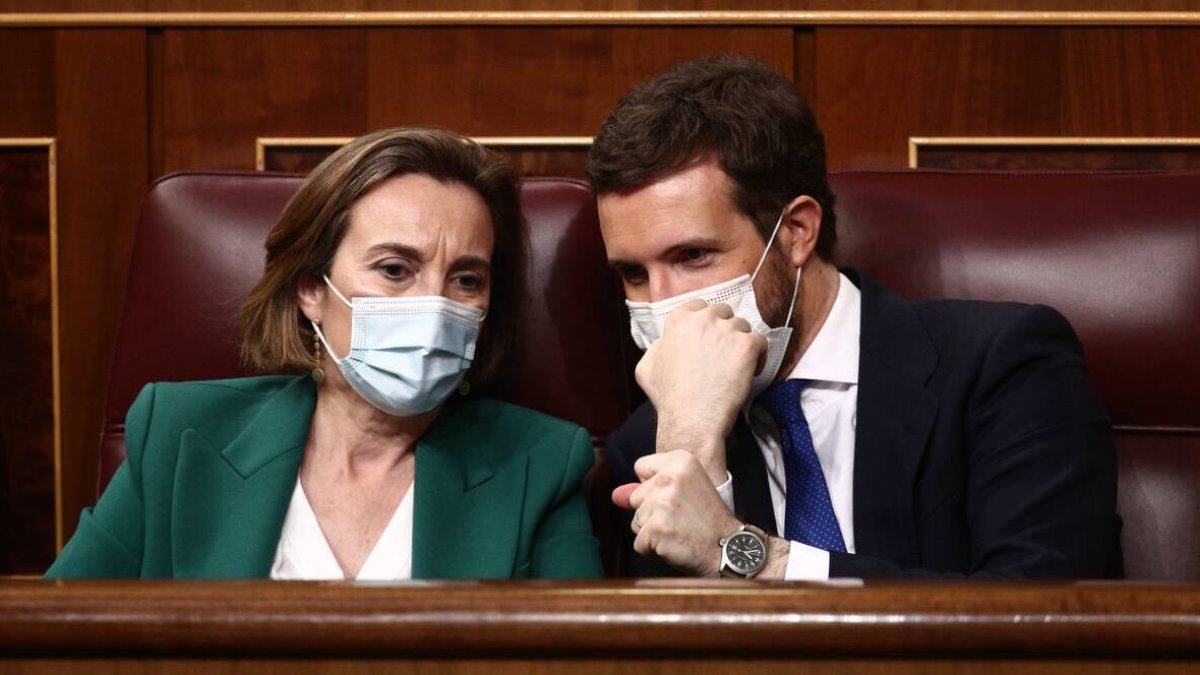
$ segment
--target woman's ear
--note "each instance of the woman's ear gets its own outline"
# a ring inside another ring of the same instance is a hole
[[[804,195],[790,201],[785,208],[779,236],[780,244],[793,266],[801,267],[807,264],[813,255],[820,232],[823,211],[819,203],[810,196]]]
[[[311,275],[305,275],[299,282],[297,289],[297,302],[304,315],[311,321],[318,323],[322,322],[322,311],[325,303],[327,288],[323,280]]]

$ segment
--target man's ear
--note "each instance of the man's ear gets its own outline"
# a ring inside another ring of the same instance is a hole
[[[326,298],[327,288],[323,280],[311,275],[305,275],[300,280],[297,287],[297,302],[304,315],[311,321],[318,323],[322,322],[322,312]]]
[[[781,247],[794,267],[802,267],[811,260],[820,232],[823,212],[819,203],[810,196],[802,195],[789,202],[785,209],[778,236]]]

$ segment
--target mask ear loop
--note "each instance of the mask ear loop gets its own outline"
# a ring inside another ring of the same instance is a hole
[[[340,301],[353,311],[353,304],[343,296],[337,288],[331,282],[327,275],[321,275],[327,285],[333,292]]]
[[[770,237],[767,242],[766,247],[751,277],[751,284],[755,280],[760,270],[763,265],[781,226],[783,219],[787,212],[786,206],[779,217]],[[790,322],[792,317],[800,283],[802,266],[797,268],[796,276],[789,311],[784,326],[785,328],[790,326]]]
[[[781,213],[775,225],[771,235],[766,244],[764,251],[759,260],[754,271],[751,276],[752,283],[759,272],[765,261],[767,256],[781,226],[782,221],[786,212],[786,208]]]
[[[796,277],[794,284],[794,287],[788,314],[784,326],[786,328],[790,326],[790,322],[793,314],[796,300],[798,296],[798,290],[800,283],[802,272],[802,266],[797,268]]]

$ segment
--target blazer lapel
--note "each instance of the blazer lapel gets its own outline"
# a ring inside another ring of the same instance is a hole
[[[726,442],[727,465],[733,480],[735,514],[741,519],[764,530],[769,534],[777,534],[777,528],[765,463],[762,452],[748,424],[740,413]]]
[[[514,576],[529,457],[517,448],[499,447],[494,439],[506,436],[495,432],[495,416],[477,413],[478,406],[473,401],[463,401],[447,407],[438,420],[417,444],[414,504],[413,559],[412,574],[414,579],[470,579],[509,578]]]
[[[174,490],[172,547],[176,578],[262,578],[268,576],[303,454],[315,400],[315,390],[308,378],[296,378],[264,403],[259,412],[222,451],[193,428],[182,433]]]
[[[889,560],[905,566],[918,566],[920,558],[913,506],[913,497],[917,474],[938,407],[937,397],[924,386],[937,363],[937,352],[909,302],[883,288],[853,269],[842,269],[862,290],[862,319],[854,478],[854,527],[856,552]]]

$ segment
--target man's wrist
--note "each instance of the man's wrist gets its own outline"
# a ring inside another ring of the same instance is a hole
[[[785,578],[790,552],[790,541],[770,535],[767,542],[767,561],[757,578],[772,580],[781,580]]]
[[[680,449],[687,450],[698,460],[714,486],[722,484],[727,479],[727,470],[724,437],[719,431],[709,431],[701,426],[666,418],[659,417],[656,439],[656,451],[661,453]]]

